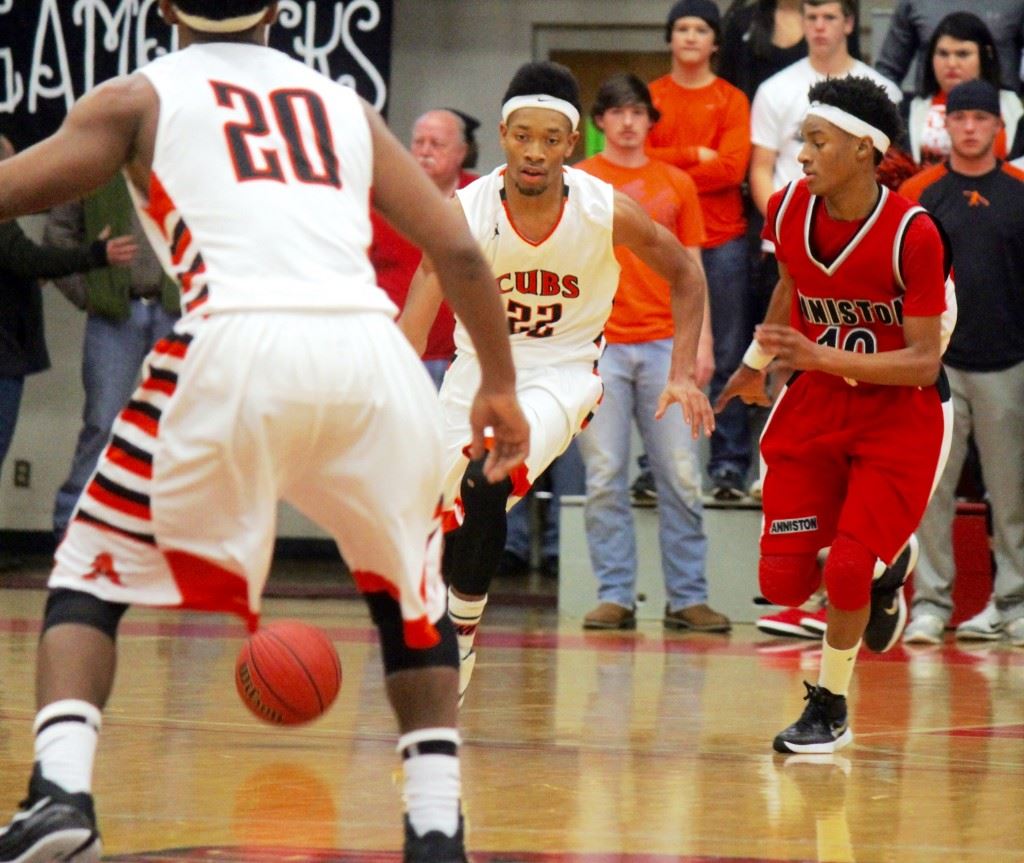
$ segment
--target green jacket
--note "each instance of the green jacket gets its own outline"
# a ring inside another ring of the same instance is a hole
[[[84,202],[84,221],[85,237],[94,238],[109,224],[112,237],[133,233],[134,228],[131,217],[133,205],[124,179],[119,173],[111,182],[88,197]],[[123,267],[109,267],[86,273],[86,309],[90,313],[121,321],[128,318],[131,293],[131,270]],[[178,286],[164,274],[161,289],[161,302],[171,314],[180,313],[180,298]],[[140,254],[147,254],[149,249],[140,249]],[[142,244],[146,243],[146,238],[139,238]]]

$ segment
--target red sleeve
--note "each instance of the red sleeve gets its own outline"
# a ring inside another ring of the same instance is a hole
[[[779,241],[775,234],[775,228],[776,218],[788,185],[772,194],[768,202],[764,222],[761,233],[761,238],[771,243],[775,246],[775,252],[776,256],[779,260],[783,260],[782,254],[780,254]]]
[[[938,230],[930,216],[919,215],[912,219],[904,237],[901,259],[901,269],[906,289],[903,310],[905,316],[926,317],[941,315],[946,309],[945,295],[944,246]]]

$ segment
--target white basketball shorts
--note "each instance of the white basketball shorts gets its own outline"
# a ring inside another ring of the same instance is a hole
[[[260,311],[184,319],[146,358],[142,383],[114,425],[111,440],[79,501],[65,540],[59,546],[49,586],[83,590],[112,602],[234,612],[255,628],[274,543],[277,502],[285,499],[332,535],[362,592],[386,591],[400,602],[408,645],[429,648],[438,638],[433,624],[445,610],[445,590],[440,575],[441,412],[429,375],[393,322],[381,313],[283,312]]]
[[[517,369],[516,395],[530,427],[530,452],[525,464],[512,474],[513,488],[507,507],[512,508],[555,458],[564,452],[574,437],[589,421],[603,393],[603,385],[593,362],[576,362]],[[461,481],[469,461],[467,452],[471,439],[469,411],[480,380],[479,363],[474,355],[459,354],[446,373],[440,393],[440,398],[444,416],[444,524],[447,531],[462,523]]]

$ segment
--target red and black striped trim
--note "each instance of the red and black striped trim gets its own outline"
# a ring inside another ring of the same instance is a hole
[[[185,356],[188,347],[193,339],[193,334],[185,333],[172,332],[167,336],[161,339],[155,344],[153,349],[156,353],[167,354],[180,358]]]
[[[97,517],[88,512],[84,507],[80,506],[75,516],[75,520],[91,525],[99,529],[111,532],[116,534],[148,545],[156,546],[155,535],[126,530]]]
[[[125,470],[141,477],[148,479],[152,477],[152,469],[153,457],[149,452],[131,443],[122,437],[114,434],[107,451],[107,458],[113,463]]]
[[[156,436],[159,423],[162,413],[161,409],[149,403],[132,399],[122,411],[121,416],[123,420],[132,424],[151,436]]]
[[[151,500],[149,495],[134,491],[112,480],[98,471],[87,489],[87,495],[100,503],[126,515],[148,520],[151,516],[150,509]]]
[[[161,368],[153,367],[141,385],[142,390],[161,392],[169,396],[173,394],[177,386],[178,376],[175,372]]]

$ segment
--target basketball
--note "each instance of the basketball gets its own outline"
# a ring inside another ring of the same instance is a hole
[[[327,634],[317,627],[295,620],[283,620],[264,625],[245,641],[237,658],[235,672],[236,688],[244,704],[260,719],[276,725],[296,725],[312,721],[322,715],[332,704],[340,689],[342,672],[338,655]]]

